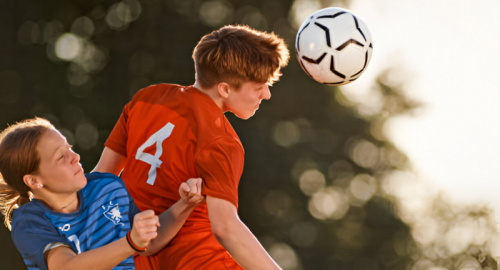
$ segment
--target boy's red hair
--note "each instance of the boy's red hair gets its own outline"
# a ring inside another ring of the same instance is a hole
[[[242,83],[249,81],[272,84],[279,79],[281,75],[280,68],[287,65],[289,58],[289,52],[286,45],[283,40],[273,33],[261,32],[246,26],[235,25],[237,26],[225,26],[204,36],[199,42],[195,48],[192,56],[195,62],[196,80],[203,88],[210,88],[221,82],[226,82],[238,89]]]

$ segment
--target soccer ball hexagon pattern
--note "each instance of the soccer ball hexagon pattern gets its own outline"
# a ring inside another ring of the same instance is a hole
[[[372,53],[373,47],[371,34],[363,21],[354,15],[351,11],[341,8],[332,7],[319,10],[315,12],[306,19],[301,26],[296,37],[295,47],[298,60],[303,70],[311,77],[318,82],[330,85],[341,85],[349,83],[359,78],[369,64]]]

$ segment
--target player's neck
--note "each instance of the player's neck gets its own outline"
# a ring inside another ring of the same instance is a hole
[[[211,88],[202,88],[198,82],[196,81],[193,86],[212,99],[217,106],[222,110],[223,110],[223,103],[224,105],[223,99],[219,96],[217,85]]]
[[[77,192],[67,194],[53,194],[55,193],[48,194],[44,193],[42,194],[34,195],[35,198],[40,200],[43,204],[53,211],[61,213],[71,213],[76,212],[79,208],[79,200]]]

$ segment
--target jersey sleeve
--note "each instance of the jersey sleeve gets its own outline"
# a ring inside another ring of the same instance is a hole
[[[196,158],[196,167],[203,181],[202,194],[226,200],[232,203],[238,208],[238,185],[243,170],[244,154],[242,147],[235,139],[229,138],[219,138],[206,145],[199,153]]]
[[[129,114],[131,103],[127,103],[129,104],[125,105],[118,121],[115,125],[110,135],[104,145],[114,151],[126,157],[127,155],[127,142],[128,138],[127,127],[127,122]]]
[[[29,213],[25,212],[17,213],[14,210],[14,214],[23,215],[16,223],[12,230],[12,238],[16,247],[22,256],[25,263],[28,268],[32,267],[36,267],[40,269],[48,269],[43,254],[44,248],[49,244],[58,242],[68,246],[68,247],[72,247],[72,246],[65,237],[60,235],[58,231],[46,217],[41,213]]]

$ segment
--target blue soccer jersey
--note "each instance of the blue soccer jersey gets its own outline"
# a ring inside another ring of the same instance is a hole
[[[48,270],[43,254],[44,249],[48,244],[60,242],[65,244],[72,248],[77,254],[100,247],[126,236],[127,232],[131,229],[134,215],[139,212],[129,195],[121,179],[112,174],[94,172],[86,175],[88,183],[83,189],[78,192],[80,203],[78,211],[67,214],[50,211],[41,201],[34,199],[30,202],[23,205],[14,211],[12,223],[12,238],[15,245],[21,254],[29,270],[39,269]],[[112,269],[134,269],[133,257],[131,256]]]

